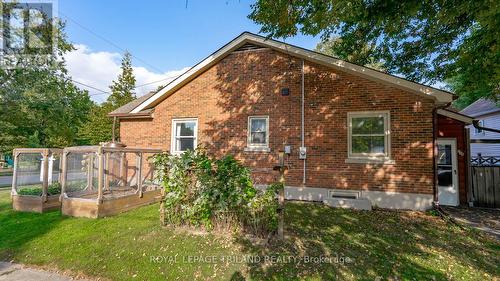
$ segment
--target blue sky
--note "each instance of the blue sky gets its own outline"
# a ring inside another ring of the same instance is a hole
[[[163,1],[71,0],[58,0],[58,16],[67,22],[66,32],[71,42],[78,46],[85,45],[85,54],[106,53],[111,54],[113,60],[119,62],[119,55],[124,52],[114,45],[129,50],[135,57],[133,61],[134,66],[143,67],[149,71],[159,75],[173,71],[179,71],[193,65],[213,52],[244,31],[258,33],[261,28],[246,17],[251,11],[250,5],[254,1],[236,0],[216,0],[212,1],[188,0],[186,8],[186,0]],[[285,41],[306,48],[314,48],[320,39],[304,36],[297,36],[293,38],[289,38]],[[92,65],[82,66],[85,62],[81,53],[79,61],[70,61],[70,74],[77,76],[82,76],[82,68],[85,67],[87,72],[92,70]],[[104,81],[93,82],[91,77],[77,77],[101,89],[106,86]],[[139,83],[152,80],[143,78]],[[103,67],[98,63],[94,63],[99,67]]]

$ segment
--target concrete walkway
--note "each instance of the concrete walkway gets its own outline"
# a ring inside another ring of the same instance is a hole
[[[22,265],[5,262],[0,262],[0,281],[8,280],[9,281],[60,281],[81,280],[85,279],[74,279],[57,273],[28,268]]]
[[[461,223],[480,230],[485,232],[495,237],[500,241],[500,209],[475,208],[463,207],[458,207],[442,206],[443,210],[452,218],[457,222]]]

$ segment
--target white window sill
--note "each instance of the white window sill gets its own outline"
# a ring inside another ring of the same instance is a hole
[[[271,151],[269,147],[245,147],[244,150],[246,152],[269,152]]]
[[[384,158],[347,158],[346,160],[345,158],[345,163],[350,163],[357,164],[355,163],[364,164],[377,164],[392,165],[396,164],[395,160]]]

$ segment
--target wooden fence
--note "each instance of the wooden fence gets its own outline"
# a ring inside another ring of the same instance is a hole
[[[482,207],[495,208],[500,208],[500,166],[471,166],[471,171],[472,189],[474,200],[474,206]]]

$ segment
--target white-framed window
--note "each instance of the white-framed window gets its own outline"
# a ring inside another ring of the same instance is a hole
[[[192,150],[196,149],[197,145],[197,140],[198,120],[195,118],[185,118],[181,119],[173,119],[172,122],[171,152],[171,153],[176,154],[182,153],[187,150]]]
[[[348,113],[348,158],[357,159],[390,160],[390,153],[390,115],[389,111],[370,111],[366,112],[352,112]]]
[[[474,127],[474,134],[477,135],[483,135],[484,133],[485,132],[481,129],[477,128]],[[480,120],[479,119],[478,124],[480,127],[484,127],[484,120]]]
[[[249,116],[248,121],[248,132],[247,147],[251,149],[264,149],[264,150],[269,148],[269,116]]]

